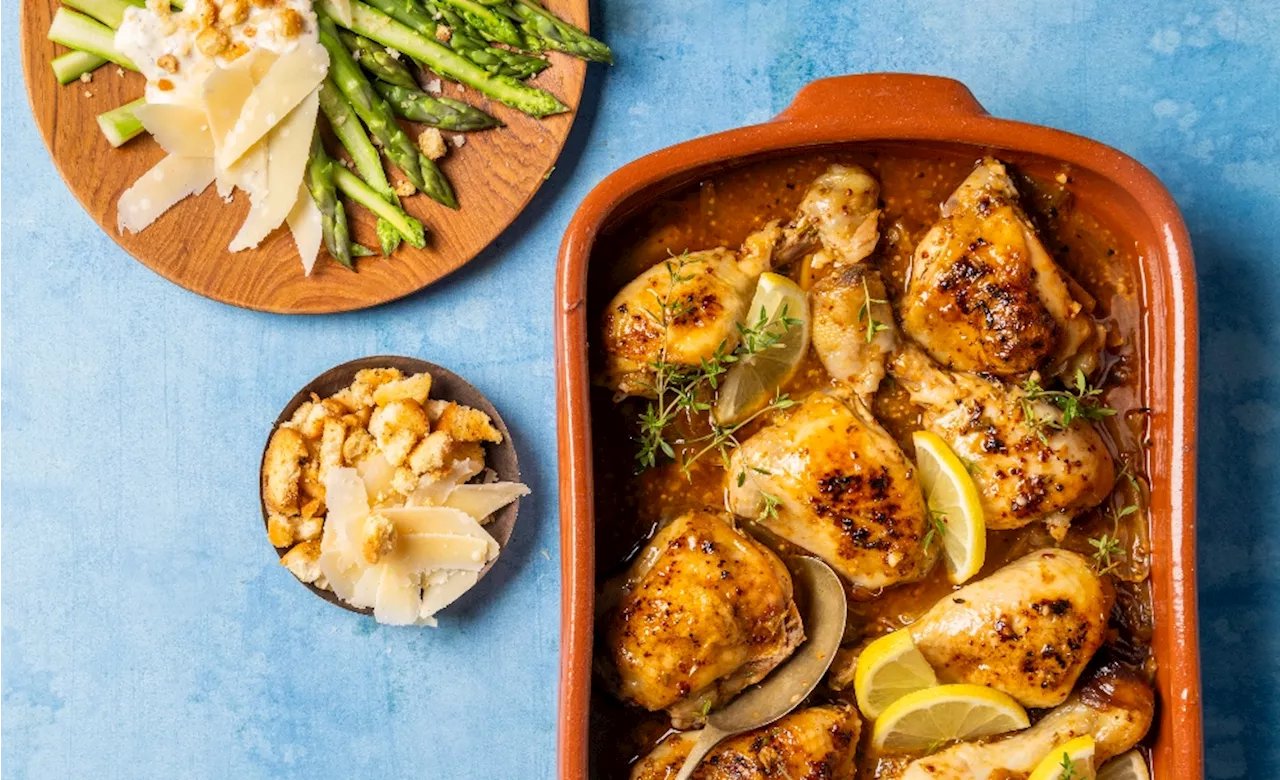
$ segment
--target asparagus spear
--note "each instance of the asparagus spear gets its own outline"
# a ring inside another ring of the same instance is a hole
[[[119,27],[123,20],[125,11],[130,7],[145,7],[145,0],[64,0],[64,5],[83,12],[114,29]]]
[[[334,181],[339,190],[353,200],[389,222],[417,248],[425,248],[425,231],[421,223],[382,197],[361,179],[342,166],[334,166]]]
[[[560,19],[546,10],[535,0],[512,0],[512,8],[523,21],[522,28],[527,35],[538,38],[549,48],[565,52],[586,60],[613,64],[612,53],[608,46],[576,27]]]
[[[380,154],[374,146],[351,105],[329,77],[322,82],[319,94],[320,106],[334,132],[351,157],[359,174],[375,191],[394,205],[399,205],[398,199],[387,178],[382,166]],[[384,220],[378,219],[377,229],[383,254],[390,255],[399,244],[399,234],[396,229]]]
[[[75,50],[65,53],[53,59],[51,65],[59,84],[65,85],[77,79],[85,73],[93,71],[105,64],[108,60],[95,54],[83,51]]]
[[[311,150],[306,171],[306,183],[313,199],[322,216],[322,231],[325,244],[331,256],[344,267],[354,270],[349,229],[343,205],[337,198],[335,179],[336,170],[346,170],[335,164],[325,151],[317,129],[311,141]]]
[[[73,49],[81,50],[107,59],[131,70],[137,70],[136,66],[114,46],[114,31],[109,27],[85,15],[60,7],[55,14],[47,36],[50,40]]]
[[[418,89],[418,83],[407,67],[382,47],[365,38],[346,31],[339,31],[340,39],[356,60],[361,65],[373,75],[382,81],[409,89]]]
[[[117,148],[143,132],[144,128],[142,123],[135,115],[135,110],[145,104],[145,98],[141,98],[101,114],[97,117],[97,121],[103,133],[112,146]]]
[[[550,66],[550,62],[543,58],[519,52],[506,50],[487,45],[477,37],[472,37],[475,31],[465,24],[458,15],[452,14],[459,24],[450,23],[451,36],[449,42],[451,47],[492,74],[503,75],[522,80],[527,79]]]
[[[389,103],[392,109],[398,116],[450,131],[469,131],[480,130],[502,125],[500,121],[486,113],[465,103],[443,97],[437,98],[416,89],[407,89],[386,83],[376,83],[375,88]]]
[[[380,217],[377,221],[376,226],[376,232],[379,242],[381,251],[384,256],[389,256],[394,253],[399,246],[403,238],[401,234],[395,226],[387,220]]]
[[[525,38],[509,18],[484,4],[471,0],[437,0],[451,7],[461,15],[469,25],[488,39],[520,48],[526,48]]]
[[[350,54],[337,38],[337,30],[331,18],[323,15],[320,19],[320,41],[330,55],[329,74],[384,151],[418,190],[427,191],[428,184],[420,165],[418,150],[414,143],[397,123],[389,106],[376,92]]]
[[[434,39],[426,36],[358,0],[352,0],[352,30],[381,44],[400,50],[444,76],[472,87],[484,94],[532,116],[540,117],[570,110],[551,94],[508,77],[489,74],[482,68]],[[317,0],[318,7],[328,12],[334,0]]]

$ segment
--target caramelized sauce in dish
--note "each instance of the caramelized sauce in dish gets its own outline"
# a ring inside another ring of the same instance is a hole
[[[1102,656],[1117,659],[1150,679],[1156,662],[1150,656],[1151,612],[1147,582],[1148,544],[1144,445],[1147,427],[1139,369],[1142,339],[1135,243],[1115,226],[1101,224],[1072,194],[1071,171],[1036,168],[1038,177],[1026,176],[1010,163],[1021,201],[1051,256],[1097,301],[1090,316],[1107,327],[1103,364],[1089,382],[1105,389],[1100,399],[1117,413],[1096,423],[1120,475],[1111,498],[1073,521],[1065,540],[1055,541],[1041,522],[1015,530],[989,531],[985,564],[973,583],[1032,550],[1058,546],[1093,559],[1098,549],[1089,541],[1110,533],[1121,542],[1109,574],[1118,591]],[[604,307],[615,293],[644,270],[679,253],[723,246],[736,250],[745,238],[771,220],[789,221],[810,184],[833,163],[858,163],[880,181],[880,241],[870,261],[880,269],[894,307],[905,292],[915,246],[939,218],[940,206],[973,169],[981,154],[885,145],[778,158],[725,170],[670,194],[609,229],[597,243],[590,268],[589,322],[593,324],[592,374],[600,372],[598,329]],[[618,575],[665,521],[690,508],[725,508],[728,476],[719,457],[701,457],[687,474],[672,460],[659,456],[657,466],[642,470],[636,460],[638,421],[648,401],[632,397],[616,403],[608,389],[592,387],[595,490],[596,569],[599,584]],[[598,681],[593,687],[591,726],[591,776],[599,778],[626,778],[633,763],[652,749],[671,729],[667,716],[620,704]],[[908,625],[955,588],[940,563],[921,581],[875,592],[851,592],[846,645]],[[871,410],[909,458],[914,458],[911,433],[921,427],[920,412],[891,378],[884,379]],[[834,385],[811,347],[794,378],[782,389],[794,399]],[[802,260],[774,269],[806,287],[808,270]],[[690,436],[706,430],[706,420],[685,418],[677,419],[675,429]],[[814,701],[836,698],[852,701],[852,686],[838,695],[820,686]],[[864,778],[875,774],[866,761],[866,726],[859,756]],[[774,537],[763,541],[782,552],[796,552]],[[755,421],[736,437],[744,441],[763,421]]]

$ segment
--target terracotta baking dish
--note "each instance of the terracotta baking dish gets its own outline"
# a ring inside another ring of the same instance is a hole
[[[1133,159],[1102,144],[1064,132],[989,116],[962,84],[945,78],[896,74],[867,74],[826,79],[806,85],[787,109],[770,122],[689,141],[645,156],[609,176],[589,194],[571,221],[561,248],[556,294],[557,373],[562,561],[562,629],[558,776],[564,780],[586,779],[594,583],[593,487],[587,344],[590,332],[586,306],[588,261],[600,231],[675,189],[719,170],[770,157],[831,147],[909,144],[981,154],[986,149],[1031,171],[1069,164],[1075,193],[1095,214],[1123,227],[1138,245],[1145,346],[1142,387],[1151,414],[1151,445],[1146,466],[1152,483],[1151,513],[1153,557],[1151,575],[1160,702],[1153,753],[1155,777],[1202,778],[1202,745],[1195,583],[1195,482],[1197,319],[1191,244],[1173,198],[1153,175]]]

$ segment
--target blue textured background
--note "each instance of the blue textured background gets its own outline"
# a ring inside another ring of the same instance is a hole
[[[1273,311],[1280,300],[1280,2],[1252,1],[961,0],[937,2],[622,0],[595,9],[596,26],[618,53],[618,67],[592,70],[580,118],[554,176],[516,225],[470,267],[423,294],[370,312],[319,318],[285,318],[235,310],[177,289],[126,256],[84,214],[58,179],[32,124],[19,65],[17,0],[4,0],[2,19],[3,331],[3,743],[5,778],[335,777],[548,778],[553,777],[559,595],[551,301],[557,242],[578,201],[608,172],[643,153],[698,135],[769,118],[811,78],[854,71],[897,70],[943,74],[963,80],[992,113],[1086,134],[1134,155],[1164,179],[1187,215],[1197,256],[1203,334],[1199,568],[1208,777],[1218,779],[1280,775],[1280,534],[1276,436],[1280,434],[1280,331]],[[512,427],[533,492],[504,565],[435,631],[383,628],[323,604],[293,582],[264,541],[255,496],[255,465],[267,424],[299,385],[334,363],[376,352],[416,355],[453,367],[490,395]]]

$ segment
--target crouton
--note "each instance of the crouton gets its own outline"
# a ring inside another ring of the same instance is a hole
[[[483,411],[451,402],[444,410],[436,424],[436,428],[447,432],[457,440],[467,442],[480,442],[501,443],[502,435],[493,425],[490,417]]]
[[[294,530],[294,520],[288,517],[274,513],[269,515],[267,522],[267,532],[270,543],[276,548],[287,548],[295,542]]]
[[[319,479],[323,482],[330,468],[340,468],[343,464],[343,447],[346,436],[346,426],[338,420],[333,418],[328,418],[325,422],[319,450],[319,460],[318,473]]]
[[[292,517],[299,513],[299,495],[303,466],[308,457],[306,443],[298,432],[290,428],[281,427],[273,434],[268,446],[262,469],[262,489],[264,502],[269,512]]]
[[[355,465],[368,456],[377,451],[377,445],[372,435],[362,428],[354,428],[342,443],[342,455],[345,462],[349,465]]]
[[[425,412],[417,402],[408,398],[401,398],[377,409],[371,417],[369,429],[381,446],[385,446],[384,441],[397,431],[409,431],[417,437],[426,435],[430,427],[429,420]]]
[[[446,471],[458,460],[472,459],[483,463],[484,459],[483,447],[475,443],[460,441],[441,429],[430,434],[422,440],[409,456],[409,466],[416,474],[436,476]]]
[[[320,546],[319,541],[306,541],[293,546],[280,560],[281,565],[285,566],[296,578],[305,583],[310,583],[327,589],[327,583],[319,566]]]
[[[405,496],[412,494],[417,487],[419,479],[418,475],[413,472],[411,468],[402,466],[396,469],[391,482],[392,489],[398,493]]]
[[[400,466],[408,457],[418,440],[417,436],[410,430],[400,429],[395,431],[387,437],[379,442],[383,455],[392,466]]]
[[[445,156],[447,152],[447,146],[443,136],[439,129],[432,127],[427,127],[417,137],[417,145],[422,154],[432,161],[436,161]]]
[[[427,402],[432,384],[431,374],[423,372],[406,378],[385,383],[381,385],[374,391],[373,395],[375,402],[378,406],[385,406],[396,400],[409,399],[421,405]]]
[[[427,413],[429,421],[434,429],[443,412],[454,402],[444,400],[434,399],[428,401],[423,405],[424,409]]]
[[[365,518],[361,530],[362,540],[361,551],[366,563],[375,564],[394,549],[396,540],[396,530],[394,524],[380,513],[374,512]]]

